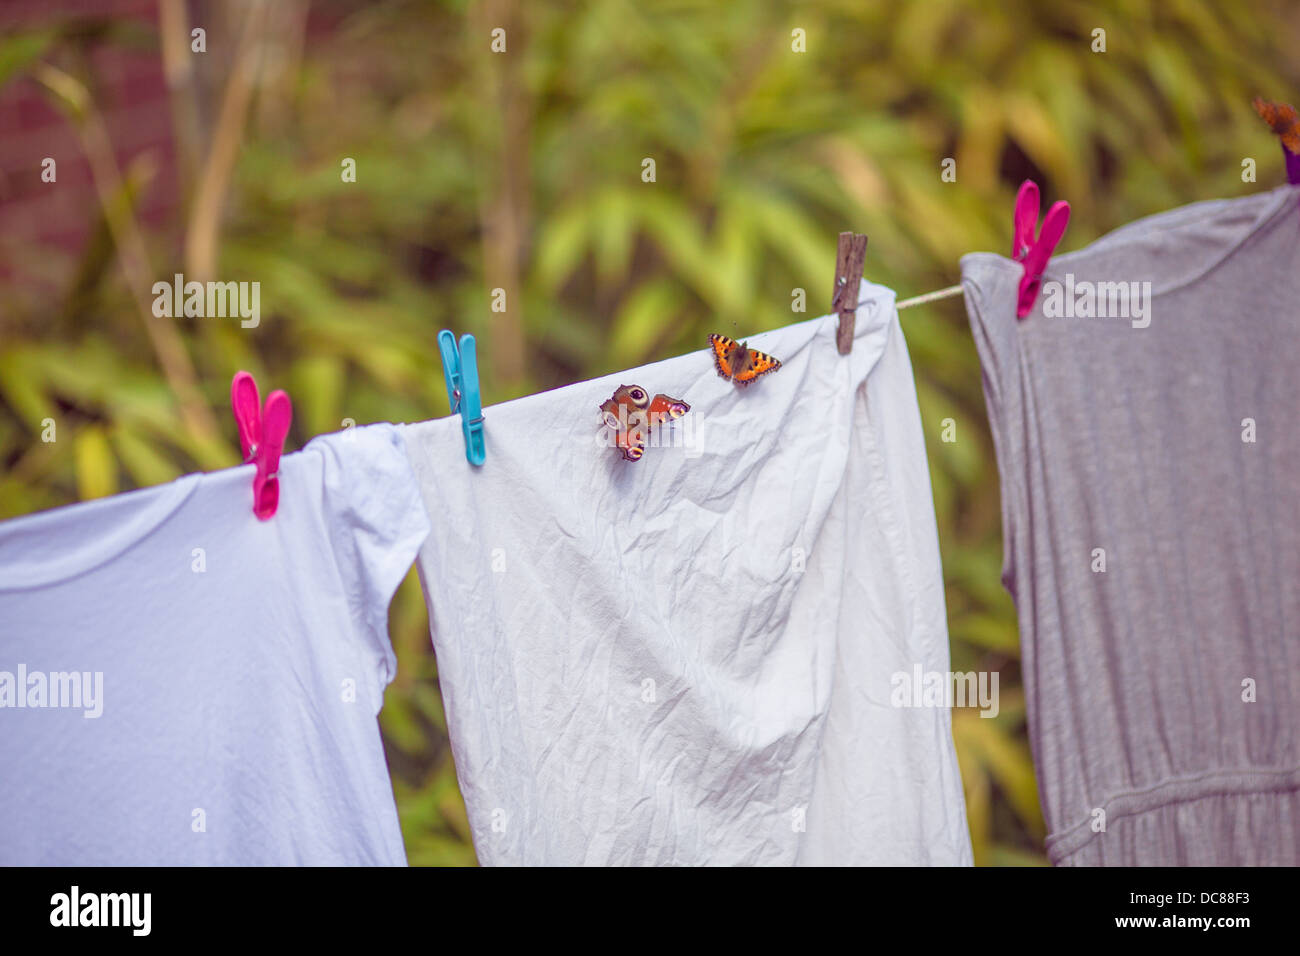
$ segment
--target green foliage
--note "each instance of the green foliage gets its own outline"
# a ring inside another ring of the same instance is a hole
[[[442,326],[478,335],[485,400],[497,401],[703,347],[708,331],[749,334],[827,311],[838,230],[869,233],[867,276],[911,296],[956,281],[963,252],[1008,248],[1013,191],[1025,176],[1074,207],[1064,252],[1134,218],[1190,201],[1249,192],[1282,180],[1278,145],[1248,107],[1253,95],[1294,100],[1299,77],[1288,1],[1113,0],[1103,3],[826,2],[792,8],[768,2],[415,3],[324,3],[332,28],[309,30],[299,57],[291,15],[264,30],[278,72],[265,74],[244,127],[220,233],[220,278],[261,281],[263,320],[255,331],[225,319],[174,320],[222,435],[202,435],[188,425],[119,264],[107,209],[86,210],[93,237],[80,260],[3,235],[0,250],[14,278],[0,285],[0,515],[14,515],[237,462],[238,446],[225,399],[235,369],[291,391],[297,412],[290,448],[349,419],[411,421],[447,414],[434,335]],[[1026,738],[1014,609],[999,585],[1001,558],[997,472],[980,390],[980,371],[959,299],[903,313],[926,432],[945,567],[954,670],[999,670],[1003,704],[996,720],[959,710],[953,720],[978,863],[1041,863],[1044,831]],[[400,667],[381,718],[411,862],[468,865],[475,859],[455,781],[419,586],[411,575],[390,611]],[[0,83],[29,83],[44,62],[86,79],[92,103],[103,103],[87,50],[123,39],[83,23],[0,39]],[[144,232],[151,280],[184,270],[187,198],[175,219]],[[149,164],[131,165],[113,202],[136,207],[152,183]],[[230,63],[234,30],[209,36],[212,64]],[[1240,181],[1242,158],[1258,159],[1260,187]],[[490,30],[507,28],[507,53],[489,52]],[[808,315],[790,313],[794,288],[807,289]],[[490,312],[491,289],[509,293],[507,314]],[[226,81],[220,68],[207,71],[214,103]],[[341,182],[342,158],[356,159],[357,183]],[[940,181],[943,158],[957,160],[957,183]],[[58,422],[58,441],[40,441],[44,418]],[[793,29],[806,30],[807,53],[791,52]],[[956,443],[938,439],[944,418],[956,422]],[[1095,28],[1106,29],[1106,53],[1091,52]],[[656,182],[642,182],[643,159],[655,159]],[[180,92],[177,117],[199,113]]]

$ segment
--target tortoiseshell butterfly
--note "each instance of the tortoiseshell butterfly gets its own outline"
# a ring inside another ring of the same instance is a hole
[[[1267,101],[1257,97],[1253,102],[1254,109],[1268,124],[1274,133],[1279,136],[1284,146],[1292,153],[1300,154],[1300,119],[1294,106]]]
[[[649,429],[685,415],[690,409],[689,404],[659,393],[651,399],[647,391],[636,385],[621,385],[610,398],[599,407],[605,425],[616,432],[615,443],[626,460],[635,461],[643,456]]]
[[[742,386],[747,385],[760,375],[777,370],[781,367],[781,362],[770,355],[747,347],[747,343],[739,343],[726,335],[710,334],[709,339],[713,349],[717,371],[720,376]]]

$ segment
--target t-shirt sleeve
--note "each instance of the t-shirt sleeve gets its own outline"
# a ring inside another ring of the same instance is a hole
[[[405,577],[430,530],[430,523],[398,429],[386,423],[350,429],[332,436],[326,446],[326,516],[328,532],[354,621],[366,648],[374,654],[380,678],[379,693],[396,675],[396,658],[388,633],[388,608],[395,591]]]

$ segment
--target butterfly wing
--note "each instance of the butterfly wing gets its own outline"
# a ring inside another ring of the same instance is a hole
[[[621,428],[619,415],[620,409],[619,404],[612,398],[603,402],[599,409],[601,413],[602,420],[606,426],[617,431]]]
[[[648,410],[650,424],[655,425],[661,424],[666,421],[678,419],[684,416],[691,409],[688,404],[680,400],[672,398],[664,394],[657,394],[651,402]]]
[[[737,365],[736,360],[741,356],[741,346],[733,339],[724,335],[710,334],[709,338],[713,352],[717,373],[725,379],[731,379],[735,373]]]
[[[644,408],[650,403],[650,398],[646,390],[637,385],[621,385],[615,392],[611,400],[619,404],[626,405],[632,408]]]
[[[620,449],[624,460],[637,461],[644,455],[646,427],[653,419],[650,411],[651,399],[644,389],[636,385],[621,385],[610,398],[600,405],[600,410],[603,423],[615,432],[615,446]]]
[[[758,377],[769,372],[773,372],[781,367],[781,362],[769,354],[746,348],[745,352],[744,361],[734,377],[736,384],[741,385],[747,385]]]
[[[1300,118],[1295,107],[1288,104],[1271,102],[1256,97],[1252,104],[1257,112],[1280,138],[1289,151],[1300,154]]]
[[[1259,98],[1254,98],[1252,105],[1257,113],[1270,127],[1276,133],[1281,133],[1287,126],[1284,115],[1283,104],[1276,103]]]
[[[612,397],[600,405],[601,418],[607,426],[616,430],[623,429],[636,414],[649,406],[651,400],[647,392],[638,385],[621,385],[614,393]]]
[[[644,454],[645,444],[643,432],[639,429],[630,429],[618,434],[616,438],[616,446],[620,449],[625,460],[634,461],[639,460]]]

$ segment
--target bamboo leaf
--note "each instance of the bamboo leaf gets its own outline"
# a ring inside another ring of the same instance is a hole
[[[78,495],[83,501],[115,494],[118,489],[117,467],[109,442],[102,427],[95,425],[88,425],[79,430],[73,438]]]

